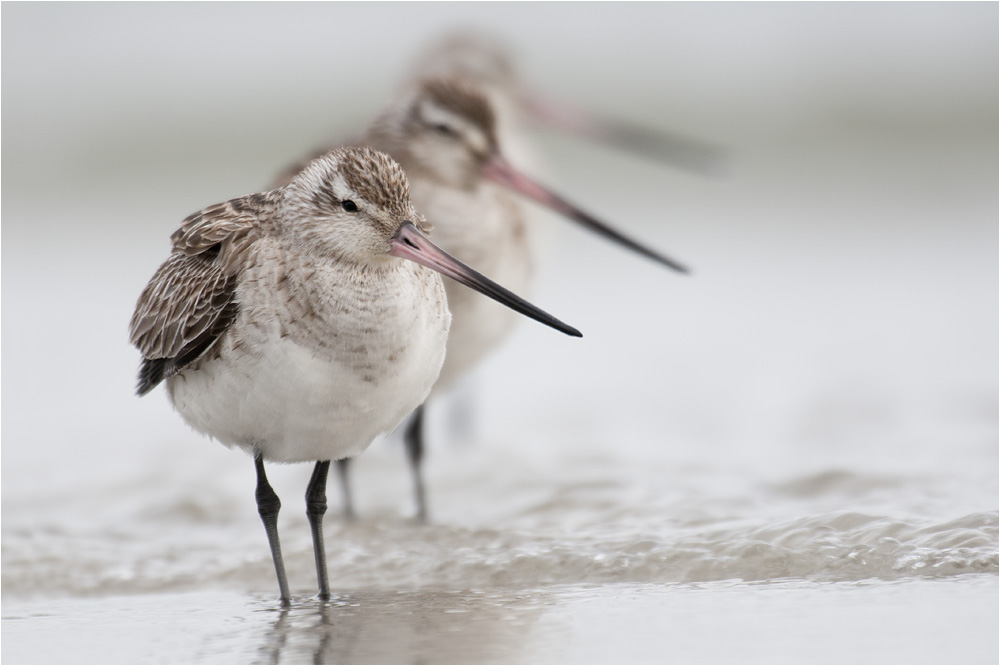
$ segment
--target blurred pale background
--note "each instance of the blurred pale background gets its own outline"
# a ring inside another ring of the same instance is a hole
[[[82,463],[136,454],[150,428],[186,432],[158,395],[140,402],[130,395],[137,358],[125,334],[134,299],[167,251],[169,234],[184,216],[208,204],[260,189],[277,170],[323,140],[356,132],[387,101],[415,53],[443,31],[466,25],[489,29],[509,43],[525,80],[541,90],[592,109],[725,145],[732,151],[727,176],[713,181],[570,139],[539,136],[551,183],[576,201],[695,267],[691,279],[677,278],[554,222],[535,299],[586,332],[576,345],[524,326],[489,379],[507,411],[542,420],[546,406],[515,399],[519,385],[556,387],[568,404],[577,405],[576,431],[628,434],[631,422],[653,422],[702,442],[830,438],[881,419],[918,428],[923,418],[995,415],[997,392],[997,6],[989,4],[375,4],[42,4],[3,6],[3,245],[4,423],[5,491],[26,479],[22,465],[46,460],[69,421],[78,443],[59,449],[64,473]],[[546,367],[514,360],[518,343],[547,361]]]
[[[588,508],[529,513],[565,466],[620,483],[608,506],[641,506],[684,481],[680,470],[727,470],[703,487],[663,502],[662,511],[693,506],[748,484],[837,478],[865,484],[866,474],[932,481],[893,486],[881,515],[940,519],[996,510],[998,363],[998,11],[996,3],[724,3],[4,4],[2,8],[3,503],[6,593],[10,532],[87,506],[101,535],[134,519],[128,503],[175,506],[202,501],[197,516],[240,515],[259,575],[253,589],[270,590],[263,536],[253,531],[250,460],[194,435],[170,409],[161,390],[140,401],[131,393],[139,354],[127,344],[127,325],[137,295],[169,250],[168,236],[185,216],[207,205],[262,188],[275,172],[322,141],[355,133],[392,96],[414,54],[442,33],[465,25],[489,30],[508,43],[529,85],[590,109],[728,147],[727,173],[711,179],[561,136],[536,135],[546,181],[569,198],[695,268],[692,277],[677,277],[550,218],[533,301],[584,331],[584,340],[570,341],[526,322],[474,382],[476,447],[437,446],[430,453],[432,508],[441,524],[531,524],[532,514],[568,529]],[[385,474],[359,480],[360,512],[406,508],[409,494],[399,450],[388,451]],[[798,506],[775,513],[871,510],[874,499],[847,483],[822,506]],[[511,491],[489,469],[515,466],[529,490]],[[130,582],[100,564],[94,579],[127,590]],[[291,507],[307,469],[289,468]],[[165,538],[176,548],[187,516]],[[847,469],[843,477],[809,476]]]

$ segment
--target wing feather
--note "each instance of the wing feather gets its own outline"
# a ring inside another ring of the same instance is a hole
[[[140,296],[130,323],[130,341],[144,355],[136,390],[141,396],[203,355],[232,324],[239,312],[236,288],[250,248],[261,236],[261,218],[271,201],[267,195],[250,195],[209,207],[185,219],[178,230],[172,235],[173,253],[156,272]]]

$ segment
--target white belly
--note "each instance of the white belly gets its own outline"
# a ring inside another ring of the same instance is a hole
[[[351,312],[327,322],[330,334],[322,340],[287,333],[277,319],[262,325],[248,323],[259,318],[259,308],[244,308],[233,328],[220,340],[211,359],[199,362],[168,381],[169,394],[176,409],[193,428],[226,444],[261,453],[267,461],[296,462],[339,459],[360,454],[378,435],[394,430],[411,411],[424,402],[439,373],[444,357],[450,317],[446,309],[441,280],[433,274],[431,295],[407,291],[406,284],[386,286],[394,302],[366,313],[351,307]]]
[[[491,185],[484,185],[472,193],[433,187],[423,187],[419,181],[411,181],[414,202],[434,226],[432,239],[451,254],[520,296],[527,298],[532,274],[531,231],[524,206],[512,196]],[[510,334],[521,316],[491,299],[447,279],[445,283],[452,320],[446,357],[437,388],[445,389],[475,366]]]

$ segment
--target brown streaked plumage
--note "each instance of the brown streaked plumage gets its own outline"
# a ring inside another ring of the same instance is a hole
[[[317,462],[306,494],[321,597],[329,597],[322,533],[326,479],[330,461],[362,452],[378,434],[392,430],[425,399],[440,371],[450,322],[442,279],[435,270],[547,325],[574,336],[580,334],[436,248],[418,229],[424,222],[411,205],[407,180],[398,164],[383,153],[364,147],[336,149],[311,162],[283,188],[234,199],[205,209],[186,219],[173,235],[173,251],[142,292],[131,321],[131,340],[143,355],[138,388],[142,395],[165,379],[171,403],[190,426],[228,446],[243,448],[254,456],[258,477],[257,502],[270,545],[283,601],[290,598],[275,524],[280,503],[267,481],[263,461]]]
[[[130,341],[144,355],[137,390],[140,396],[146,394],[161,381],[170,378],[204,353],[235,320],[239,307],[235,299],[237,278],[246,261],[247,251],[260,236],[259,227],[275,206],[274,195],[251,195],[207,208],[186,218],[172,236],[173,253],[155,274],[141,295],[130,323]]]

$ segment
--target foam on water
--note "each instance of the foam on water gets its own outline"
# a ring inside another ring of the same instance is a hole
[[[376,26],[378,9],[316,3],[242,8],[17,3],[4,5],[5,118],[20,129],[4,146],[3,265],[3,662],[84,660],[100,663],[259,661],[504,662],[995,662],[997,658],[998,495],[996,6],[981,3],[711,7],[649,3],[591,7],[568,18],[555,6],[400,7],[399,33],[372,51],[364,30],[327,40],[331,21]],[[127,323],[139,292],[168,251],[170,234],[192,210],[255,190],[316,140],[383,104],[396,67],[457,12],[475,23],[490,15],[523,55],[538,83],[600,110],[730,145],[734,158],[728,178],[706,181],[591,145],[542,139],[538,147],[559,192],[695,269],[690,277],[671,276],[552,218],[531,300],[581,329],[585,338],[572,341],[527,322],[483,367],[465,421],[477,430],[453,435],[448,411],[431,405],[427,468],[432,525],[412,525],[410,484],[400,448],[378,442],[356,462],[357,524],[339,521],[334,480],[326,530],[333,605],[307,602],[317,585],[303,501],[309,466],[268,467],[283,505],[279,525],[295,606],[286,614],[275,608],[275,575],[254,502],[253,462],[189,431],[158,391],[139,401],[132,393],[138,355],[127,343]],[[330,66],[350,60],[339,83],[330,87]],[[261,76],[282,90],[262,101]],[[246,46],[253,30],[276,37]],[[153,71],[158,86],[132,86]]]
[[[745,582],[790,579],[837,582],[998,573],[998,512],[955,513],[965,504],[953,497],[935,504],[926,501],[930,493],[947,487],[946,480],[880,476],[842,470],[791,476],[782,481],[734,488],[724,467],[717,473],[691,471],[667,492],[657,483],[673,472],[647,463],[642,469],[616,459],[566,461],[568,470],[553,478],[518,462],[510,452],[487,450],[464,451],[434,467],[436,520],[429,526],[415,525],[401,514],[409,491],[398,450],[385,446],[359,472],[361,521],[344,524],[334,504],[326,523],[329,565],[336,589],[424,589],[523,588],[554,584]],[[267,593],[273,586],[273,569],[251,495],[252,473],[249,463],[215,471],[215,486],[205,484],[211,470],[159,469],[158,480],[106,487],[93,497],[38,499],[30,519],[15,514],[5,520],[3,583],[5,593],[21,596],[115,594],[221,587]],[[312,542],[299,502],[307,466],[275,468],[273,481],[284,499],[281,527],[284,554],[293,590],[302,593],[313,587]],[[242,455],[223,451],[221,456],[205,455],[211,462],[248,463]],[[117,516],[108,523],[107,504],[118,504]],[[491,474],[497,468],[508,469],[511,475]]]

